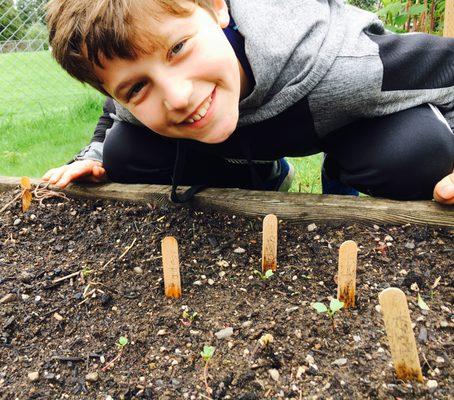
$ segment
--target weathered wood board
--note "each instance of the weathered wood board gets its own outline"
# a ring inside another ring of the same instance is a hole
[[[228,189],[212,188],[201,192],[195,196],[194,200],[184,206],[202,210],[214,210],[249,216],[264,216],[268,214],[275,214],[279,219],[307,222],[330,222],[334,221],[345,222],[380,223],[403,224],[408,223],[425,225],[454,227],[454,207],[443,206],[432,201],[395,201],[364,197],[342,196],[271,192],[253,191],[237,189]],[[104,184],[80,184],[70,184],[64,191],[68,195],[85,198],[96,198],[147,203],[158,205],[172,205],[169,197],[170,187],[161,185],[104,183]],[[0,177],[0,191],[8,190],[18,186],[20,181],[18,177]],[[40,180],[32,179],[32,184],[37,184]]]

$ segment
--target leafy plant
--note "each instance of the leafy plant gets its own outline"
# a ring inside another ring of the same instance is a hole
[[[270,279],[274,274],[274,272],[270,269],[263,273],[258,270],[254,270],[254,274],[258,275],[259,277],[262,281],[266,281]]]
[[[332,298],[330,301],[329,306],[327,306],[323,303],[319,302],[312,303],[311,305],[317,312],[322,314],[325,313],[331,319],[332,323],[333,329],[335,329],[334,317],[337,312],[341,310],[344,306],[344,302],[337,300],[339,299]]]
[[[102,371],[105,371],[109,369],[113,366],[115,362],[119,360],[125,348],[128,344],[129,342],[126,336],[120,336],[116,345],[118,348],[118,352],[116,356],[108,363],[102,368]]]
[[[191,312],[187,309],[184,309],[182,313],[182,318],[181,322],[186,326],[190,326],[193,322],[198,316],[198,313],[196,312]]]
[[[118,341],[117,346],[121,349],[119,350],[123,350],[123,349],[129,342],[127,338],[123,336],[121,336]]]
[[[205,362],[205,365],[203,375],[203,379],[207,393],[211,396],[211,395],[213,391],[208,384],[208,369],[209,363],[211,360],[213,356],[215,351],[215,347],[205,345],[202,352],[200,353],[202,357]]]

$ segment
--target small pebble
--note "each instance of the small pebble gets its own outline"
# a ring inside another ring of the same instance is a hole
[[[268,372],[270,376],[274,381],[278,382],[280,378],[280,375],[278,370],[276,369],[269,369]]]
[[[239,247],[235,249],[234,252],[234,253],[238,254],[242,254],[246,252],[246,250],[240,247]]]
[[[99,377],[99,374],[96,372],[92,372],[94,373],[87,373],[85,377],[86,381],[90,382],[94,382],[98,381]]]
[[[233,334],[233,329],[232,327],[228,327],[228,328],[223,329],[215,333],[215,335],[217,338],[218,339],[226,339],[232,336]]]
[[[198,281],[194,281],[193,284],[193,285],[200,286],[202,285],[202,283],[199,279]]]
[[[412,240],[412,242],[408,242],[405,244],[405,248],[412,250],[415,248],[415,244]]]
[[[345,358],[340,358],[338,359],[333,362],[332,361],[332,365],[342,366],[347,364],[347,359]]]
[[[143,269],[140,267],[134,267],[133,270],[137,275],[142,275],[143,273]]]
[[[291,313],[296,311],[300,309],[299,308],[298,306],[293,306],[295,307],[290,307],[285,310],[287,313]]]
[[[55,319],[60,322],[64,320],[64,317],[59,314],[60,313],[55,312],[53,315],[54,319]]]
[[[157,336],[162,336],[166,335],[166,330],[164,329],[162,329],[157,332]]]
[[[444,320],[440,322],[440,326],[443,328],[449,327],[447,326],[449,325],[447,321]]]
[[[434,380],[428,380],[427,383],[427,387],[430,392],[434,392],[437,388],[438,386],[438,382]]]
[[[31,372],[29,372],[28,375],[28,379],[32,382],[36,382],[39,378],[39,372],[35,371]]]
[[[418,337],[418,340],[423,343],[427,342],[428,334],[427,329],[425,327],[421,327]]]
[[[436,359],[436,363],[439,364],[443,364],[445,361],[443,357],[438,356]]]
[[[299,366],[296,374],[296,378],[299,379],[300,379],[302,375],[306,372],[306,368],[303,366]]]
[[[22,294],[21,297],[23,301],[27,301],[30,297],[30,296],[26,294]]]
[[[310,233],[311,232],[315,231],[317,229],[317,225],[314,223],[309,225],[308,224],[307,229]]]
[[[14,220],[13,225],[16,226],[20,224],[21,223],[21,219],[19,218],[18,218]]]
[[[246,321],[242,323],[241,327],[244,328],[248,328],[252,326],[252,321],[248,320],[250,321]]]
[[[215,283],[213,279],[208,279],[208,284],[210,285],[214,285],[214,283]]]
[[[315,364],[315,360],[312,355],[308,354],[305,359],[305,360],[309,365],[314,364]]]
[[[222,278],[226,275],[226,272],[224,271],[222,271],[219,273],[219,277]]]

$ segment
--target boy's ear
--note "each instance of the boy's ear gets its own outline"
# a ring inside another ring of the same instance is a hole
[[[221,28],[225,28],[229,25],[230,19],[229,11],[226,3],[225,0],[213,0],[213,7],[218,19],[218,22]]]

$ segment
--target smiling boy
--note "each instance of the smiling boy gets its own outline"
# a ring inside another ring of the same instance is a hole
[[[199,0],[115,0],[52,0],[48,7],[50,41],[55,59],[74,77],[89,84],[115,100],[116,131],[122,130],[121,144],[112,136],[106,138],[104,160],[108,166],[111,158],[120,157],[125,144],[137,139],[144,143],[155,134],[177,141],[178,153],[174,175],[173,199],[178,200],[175,189],[184,168],[186,153],[196,150],[251,164],[253,160],[274,160],[284,156],[303,156],[323,151],[328,154],[325,166],[328,175],[371,195],[402,199],[431,198],[436,183],[441,180],[434,194],[439,202],[454,203],[454,179],[452,174],[454,159],[454,63],[453,40],[420,35],[402,36],[387,34],[374,15],[343,4],[339,1],[289,0],[285,2],[266,0]],[[240,38],[231,38],[224,32],[232,21],[231,14],[239,26],[233,29]],[[421,69],[410,66],[416,56],[424,56]]]

